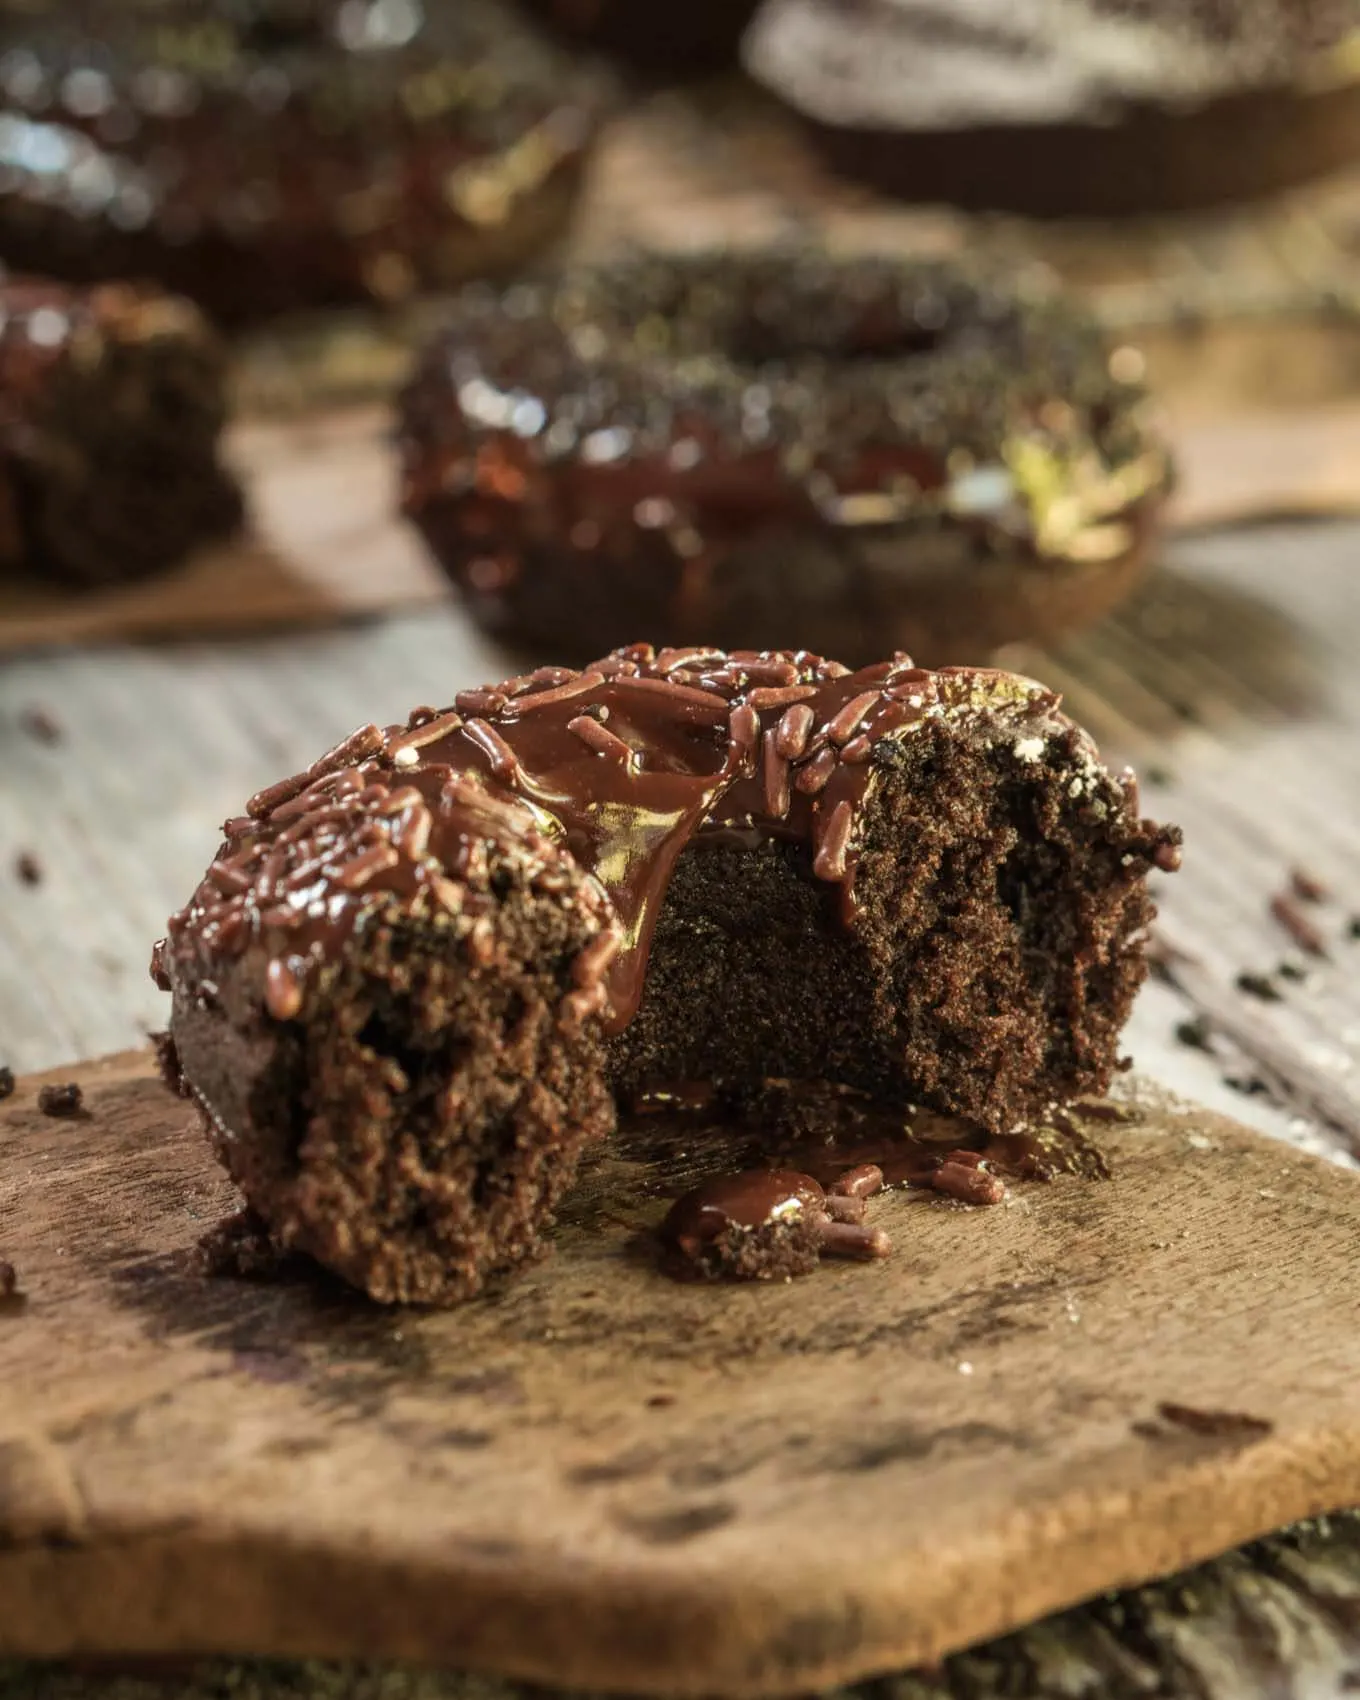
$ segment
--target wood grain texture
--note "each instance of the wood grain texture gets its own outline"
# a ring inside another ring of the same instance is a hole
[[[229,1206],[229,1188],[139,1053],[71,1071],[87,1085],[89,1120],[42,1117],[31,1078],[0,1114],[0,1239],[27,1296],[0,1321],[0,1652],[26,1655],[200,1650],[416,1659],[559,1683],[656,1693],[762,1695],[806,1690],[937,1657],[1102,1590],[1169,1571],[1296,1518],[1360,1499],[1360,1182],[1220,1119],[1146,1100],[1128,1125],[1099,1127],[1117,1179],[1017,1187],[1011,1207],[982,1213],[895,1193],[875,1210],[897,1251],[882,1267],[826,1268],[804,1283],[772,1288],[677,1287],[654,1272],[639,1235],[661,1210],[643,1162],[602,1162],[565,1212],[551,1261],[477,1303],[443,1315],[380,1311],[305,1273],[275,1285],[203,1280],[186,1262],[197,1235]]]

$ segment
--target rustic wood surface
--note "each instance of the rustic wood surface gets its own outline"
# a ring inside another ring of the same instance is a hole
[[[757,1695],[806,1691],[935,1658],[1107,1588],[1163,1574],[1292,1520],[1360,1499],[1360,1180],[1221,1119],[1134,1089],[1127,1123],[1089,1122],[1115,1178],[1013,1185],[1009,1207],[976,1211],[928,1195],[893,1192],[873,1206],[897,1251],[880,1266],[827,1266],[807,1281],[771,1286],[677,1286],[654,1269],[646,1230],[715,1157],[635,1141],[598,1163],[565,1208],[549,1262],[453,1313],[383,1312],[309,1273],[262,1283],[205,1279],[190,1262],[197,1236],[231,1207],[231,1190],[144,1052],[70,1070],[86,1091],[84,1119],[44,1116],[32,1077],[0,1111],[0,1241],[23,1290],[0,1317],[0,1652],[25,1655],[204,1651],[407,1659],[643,1693]]]

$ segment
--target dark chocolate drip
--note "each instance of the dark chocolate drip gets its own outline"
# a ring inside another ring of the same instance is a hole
[[[728,1228],[755,1230],[825,1210],[826,1196],[820,1184],[809,1175],[795,1171],[754,1169],[715,1177],[682,1196],[669,1211],[660,1230],[663,1241],[682,1251],[717,1240]]]

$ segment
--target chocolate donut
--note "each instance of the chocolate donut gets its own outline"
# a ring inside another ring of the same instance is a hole
[[[1046,216],[1105,216],[1193,208],[1271,193],[1360,159],[1360,9],[1353,0],[981,0],[955,5],[928,0],[764,0],[742,46],[748,72],[802,116],[833,169],[903,198]]]
[[[594,122],[599,86],[493,0],[463,0],[444,5],[388,0],[130,0],[116,7],[52,5],[0,18],[0,258],[17,267],[81,281],[127,276],[156,278],[230,323],[295,307],[371,298],[389,300],[513,266],[563,228],[576,193]]]
[[[451,323],[425,352],[399,404],[404,508],[482,626],[534,654],[581,659],[640,630],[672,644],[815,648],[860,663],[895,645],[935,663],[979,660],[1004,641],[1056,635],[1100,617],[1141,573],[1170,478],[1167,451],[1149,428],[1143,388],[1120,376],[1092,322],[1067,302],[944,263],[832,258],[802,253],[642,260],[461,296]]]
[[[242,518],[241,493],[217,454],[226,411],[225,362],[215,335],[192,303],[150,289],[115,283],[83,291],[45,280],[0,280],[0,578],[22,573],[82,588],[140,578],[171,566],[193,547],[226,536]]]
[[[614,1093],[633,1099],[659,1082],[703,1080],[754,1091],[769,1077],[836,1080],[893,1101],[929,1104],[1001,1130],[1110,1081],[1121,1027],[1145,970],[1149,867],[1177,865],[1179,832],[1139,818],[1133,776],[1111,777],[1049,690],[1012,674],[962,669],[928,673],[904,657],[855,672],[805,653],[738,654],[634,645],[577,672],[554,667],[456,697],[451,709],[418,708],[403,725],[363,728],[307,770],[253,797],[153,958],[153,975],[173,997],[168,1073],[199,1106],[218,1155],[281,1244],[305,1251],[379,1300],[454,1301],[533,1255],[582,1150],[612,1128]]]
[[[637,0],[528,0],[530,8],[570,39],[613,53],[647,74],[666,76],[686,76],[719,70],[736,63],[740,37],[756,8],[757,0],[692,0],[688,3],[659,6],[639,4]]]

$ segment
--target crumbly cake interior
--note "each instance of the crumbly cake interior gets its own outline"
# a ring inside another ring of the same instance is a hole
[[[1121,793],[1070,738],[1051,739],[1042,765],[1018,757],[1014,741],[946,733],[937,728],[890,747],[897,766],[869,803],[856,887],[860,915],[853,932],[836,924],[834,892],[812,877],[808,847],[771,838],[749,849],[720,834],[709,848],[700,840],[681,859],[659,919],[643,1002],[632,1025],[609,1043],[615,1085],[628,1094],[678,1080],[714,1080],[739,1093],[774,1077],[832,1080],[961,1114],[994,1132],[1013,1127],[1052,1102],[1106,1089],[1115,1063],[1115,1041],[1143,976],[1144,929],[1153,912],[1141,873],[1156,842],[1126,814],[1120,822]]]
[[[248,1198],[269,1200],[271,1229],[280,1242],[304,1251],[383,1302],[450,1302],[480,1290],[488,1277],[542,1255],[541,1234],[585,1147],[609,1133],[615,1120],[593,1025],[566,1034],[558,1018],[574,960],[588,939],[575,912],[537,894],[507,889],[498,921],[495,962],[471,967],[446,918],[378,917],[326,979],[303,1019],[282,1030],[272,1054],[260,1069],[215,1019],[203,1020],[198,1044],[193,1015],[176,1021],[177,1045],[201,1095],[216,1111],[218,1153]],[[248,1139],[223,1137],[221,1125],[251,1130]]]

